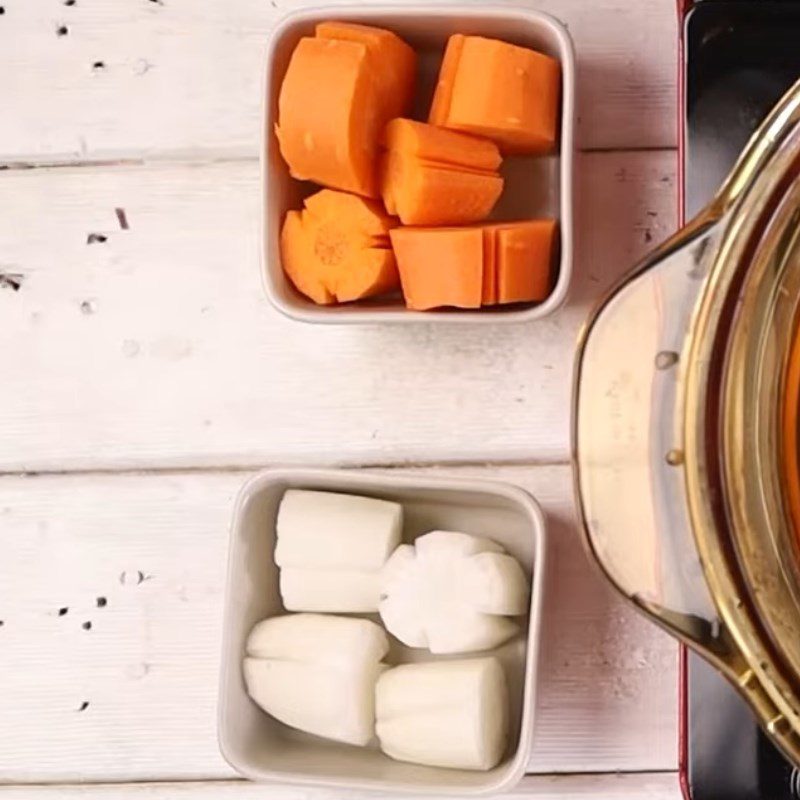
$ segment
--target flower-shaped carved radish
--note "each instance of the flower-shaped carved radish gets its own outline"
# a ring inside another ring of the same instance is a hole
[[[527,579],[519,563],[492,540],[457,532],[435,531],[417,538],[414,545],[400,545],[386,563],[381,573],[381,599],[379,610],[386,629],[404,644],[418,648],[426,648],[436,654],[463,653],[491,649],[513,637],[519,630],[519,624],[508,618],[524,614],[527,608],[529,588]]]

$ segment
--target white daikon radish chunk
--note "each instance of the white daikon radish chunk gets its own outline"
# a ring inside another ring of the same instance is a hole
[[[397,503],[371,498],[327,492],[300,490],[287,490],[282,498],[277,517],[277,543],[275,551],[275,561],[279,567],[341,569],[370,571],[380,569],[400,541],[402,525],[402,506]]]
[[[428,647],[432,653],[443,654],[478,652],[493,649],[514,637],[520,630],[519,625],[506,617],[453,610],[452,614],[432,620],[426,629]]]
[[[413,545],[401,545],[388,560],[381,573],[381,598],[379,610],[385,626],[398,640],[411,647],[428,648],[432,653],[445,654],[472,652],[494,648],[518,633],[519,626],[505,617],[524,614],[528,603],[528,582],[520,565],[496,543],[486,539],[456,532],[436,531],[420,536]]]
[[[479,553],[468,560],[470,574],[468,579],[471,587],[469,591],[477,597],[479,610],[489,614],[515,616],[525,614],[529,604],[528,580],[519,562],[510,555],[497,553]]]
[[[367,744],[374,738],[376,680],[385,667],[375,662],[365,669],[345,670],[314,663],[246,658],[244,662],[244,675],[248,692],[255,702],[271,716],[289,726],[306,732],[337,741],[362,746]]]
[[[256,624],[249,635],[246,645],[247,654],[257,659],[273,659],[297,662],[306,662],[343,668],[352,672],[379,661],[388,653],[389,645],[385,632],[379,625],[364,619],[305,613],[284,615],[267,619]]]
[[[454,531],[432,531],[422,536],[418,537],[415,542],[415,548],[418,552],[431,560],[450,560],[454,555],[469,556],[485,552],[493,552],[502,553],[503,549],[498,543],[487,538]]]
[[[289,611],[300,611],[352,613],[369,613],[378,610],[380,594],[380,570],[370,571],[310,569],[285,567],[280,570],[280,591],[284,607]]]
[[[504,672],[497,658],[485,658],[409,664],[387,670],[378,680],[376,691],[376,731],[383,751],[394,759],[433,766],[466,769],[487,770],[497,765],[503,757],[508,742],[508,691]]]

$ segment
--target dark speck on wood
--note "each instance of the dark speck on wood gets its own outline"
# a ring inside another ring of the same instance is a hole
[[[650,243],[652,241],[653,237],[651,232],[649,229],[645,229],[644,234],[644,238],[646,243]]]
[[[16,273],[6,273],[0,272],[0,288],[7,288],[17,292],[21,287],[24,277],[22,274]]]
[[[108,237],[106,235],[99,233],[90,233],[87,237],[86,244],[102,243],[106,243]]]
[[[77,710],[81,712],[87,709],[89,705],[89,701],[83,701]]]
[[[115,212],[119,225],[122,230],[129,230],[129,225],[125,210],[119,207],[115,208]]]
[[[67,6],[73,6],[76,4],[76,0],[64,0],[64,5]]]
[[[133,571],[125,571],[120,574],[119,580],[122,585],[138,585],[151,578],[151,575],[146,575],[140,570]]]
[[[58,611],[58,616],[60,617],[65,616],[68,612],[68,607],[60,607]]]
[[[84,621],[86,622],[82,623],[82,628],[85,630],[91,630],[92,626],[92,625],[91,621]]]
[[[93,71],[100,71],[104,70],[106,66],[104,61],[100,60],[93,62],[92,67]]]
[[[66,36],[69,32],[69,28],[65,25],[59,25],[56,29],[56,33],[58,37]]]

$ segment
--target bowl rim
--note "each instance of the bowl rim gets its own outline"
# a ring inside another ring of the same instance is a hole
[[[570,34],[563,22],[549,13],[520,6],[490,6],[485,4],[463,7],[439,3],[434,6],[388,4],[317,6],[291,11],[281,16],[271,30],[265,50],[261,97],[260,172],[261,209],[259,227],[259,270],[263,289],[270,303],[287,318],[304,323],[333,325],[386,323],[395,324],[438,322],[459,324],[480,322],[505,324],[528,322],[548,317],[564,304],[572,283],[575,232],[574,209],[574,180],[576,105],[576,65],[574,45]],[[365,306],[333,310],[320,306],[302,307],[281,297],[270,272],[268,251],[271,237],[268,228],[270,209],[267,188],[268,174],[267,143],[272,131],[273,120],[270,105],[273,76],[272,65],[277,44],[295,26],[332,17],[365,22],[376,16],[403,18],[417,16],[437,18],[501,19],[545,23],[558,43],[561,66],[562,94],[558,180],[560,189],[558,224],[561,233],[559,275],[552,292],[543,303],[526,308],[414,311],[403,307],[392,311],[370,310]]]
[[[218,747],[225,761],[240,775],[255,782],[293,784],[364,791],[378,791],[409,794],[427,794],[475,796],[499,793],[513,788],[525,774],[534,738],[537,718],[540,648],[545,582],[547,571],[547,529],[545,516],[538,502],[525,490],[513,484],[492,480],[419,474],[398,474],[351,469],[288,467],[263,469],[246,480],[235,499],[229,536],[223,605],[220,670],[218,684],[216,723]],[[231,671],[231,627],[228,623],[233,607],[233,589],[236,579],[234,553],[239,543],[239,533],[245,506],[255,494],[275,484],[288,482],[309,484],[322,491],[357,492],[360,488],[371,491],[399,487],[486,493],[501,497],[517,505],[531,523],[531,545],[534,556],[530,574],[531,584],[519,739],[506,767],[493,779],[475,786],[453,786],[446,783],[447,769],[442,769],[443,782],[396,785],[378,779],[354,777],[350,780],[309,776],[301,773],[283,773],[257,772],[238,762],[223,734],[223,722]],[[345,476],[348,484],[341,485]]]

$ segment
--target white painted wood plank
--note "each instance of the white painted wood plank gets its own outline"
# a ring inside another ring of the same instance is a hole
[[[284,11],[314,5],[313,0],[214,0],[200,3],[183,0],[140,0],[136,3],[80,0],[74,4],[6,0],[0,26],[0,102],[15,113],[6,115],[0,133],[0,163],[100,159],[165,155],[256,155],[258,150],[262,60],[269,31]],[[536,6],[565,20],[574,38],[579,56],[579,107],[584,147],[674,146],[675,140],[676,15],[673,0],[643,3],[624,0],[537,0]]]
[[[0,782],[119,781],[225,778],[233,775],[216,750],[215,711],[224,572],[231,501],[247,473],[168,473],[151,475],[104,475],[12,477],[0,478],[0,646]],[[677,648],[664,634],[623,606],[587,562],[577,538],[568,466],[461,470],[455,472],[516,482],[538,497],[546,513],[552,545],[542,644],[540,715],[530,768],[537,771],[675,770],[676,766]]]
[[[269,796],[270,800],[338,800],[342,793],[280,785],[265,786],[241,781],[219,781],[200,783],[185,782],[181,783],[106,784],[36,786],[14,786],[0,789],[1,800],[73,800],[80,797],[95,800],[176,800],[183,798],[194,800],[253,800]],[[681,796],[676,773],[657,773],[650,774],[527,776],[514,791],[498,796],[504,800],[521,800],[534,796],[540,800],[579,800],[585,798],[596,800],[680,800]],[[387,795],[352,793],[352,800],[385,800]],[[420,796],[417,800],[432,800]]]
[[[255,465],[275,461],[322,461],[351,464],[467,460],[564,460],[568,445],[568,414],[573,352],[578,329],[601,290],[675,226],[674,153],[665,152],[583,154],[577,188],[580,233],[572,303],[551,318],[527,325],[319,327],[287,321],[271,308],[262,293],[258,263],[258,175],[255,163],[6,171],[0,177],[0,273],[22,276],[19,291],[0,287],[0,345],[3,355],[3,400],[0,404],[0,471],[163,466]],[[129,230],[121,230],[114,209],[124,209]]]

